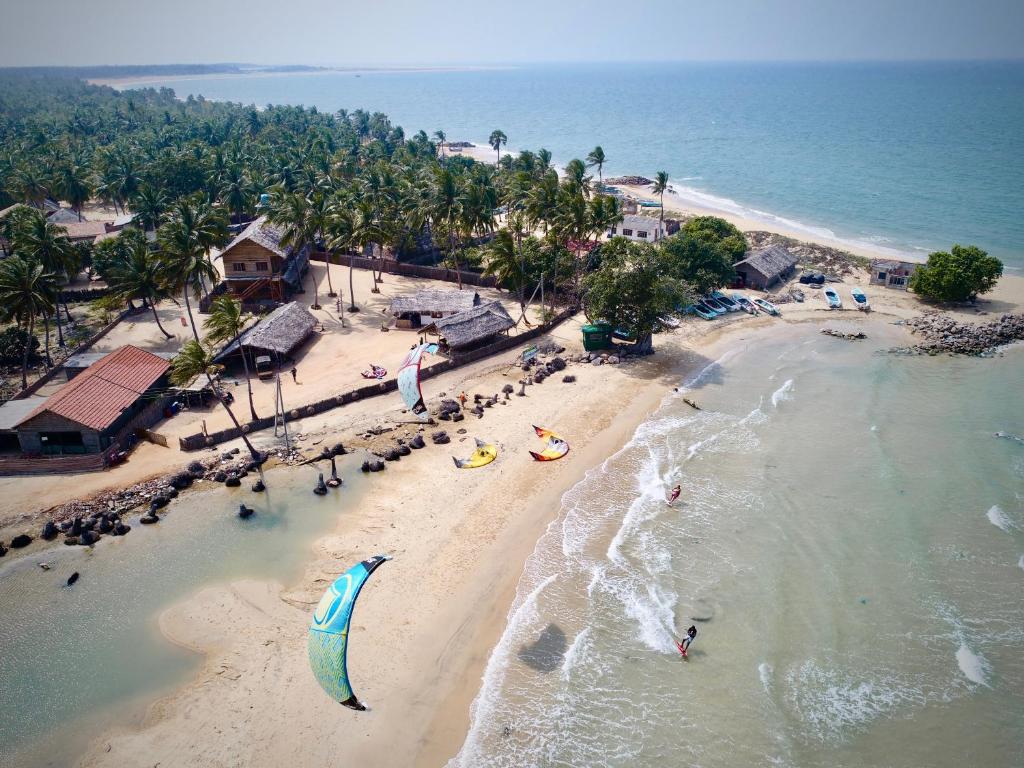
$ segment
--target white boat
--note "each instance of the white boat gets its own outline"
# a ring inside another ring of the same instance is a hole
[[[778,308],[770,302],[761,298],[754,298],[750,300],[758,309],[770,315],[779,316],[781,314]]]
[[[663,315],[658,318],[658,321],[663,325],[670,328],[678,328],[681,323],[678,319],[670,315]]]
[[[841,299],[834,289],[830,287],[824,289],[824,294],[827,302],[830,309],[840,309],[842,305]]]
[[[865,311],[870,311],[870,304],[866,295],[860,287],[853,287],[851,290],[851,294],[854,300],[858,310]]]

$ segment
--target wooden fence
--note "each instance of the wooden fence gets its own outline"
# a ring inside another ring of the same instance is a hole
[[[333,254],[332,263],[347,267],[351,264],[356,268],[371,270],[402,276],[416,277],[458,283],[460,272],[462,284],[480,287],[497,287],[497,280],[493,277],[470,271],[458,271],[442,267],[434,267],[405,263],[389,259],[374,259],[346,254]],[[310,255],[311,260],[326,262],[327,254],[318,252]]]

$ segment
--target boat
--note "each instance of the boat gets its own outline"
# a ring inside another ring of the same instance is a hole
[[[730,312],[740,311],[742,309],[740,305],[720,291],[716,291],[711,292],[711,297],[716,301],[724,306]]]
[[[656,208],[660,207],[660,203],[656,201],[646,200],[639,200],[638,203],[639,206],[645,208]]]
[[[778,308],[770,302],[761,298],[753,298],[751,301],[758,309],[770,315],[779,316],[781,314]]]
[[[860,287],[853,287],[851,290],[851,294],[854,300],[858,310],[865,311],[870,311],[870,305],[866,295]]]
[[[723,308],[715,308],[711,306],[704,301],[700,301],[696,304],[701,307],[701,308],[717,317],[721,315],[726,314],[726,310]]]
[[[824,289],[824,294],[827,302],[830,309],[839,309],[843,306],[839,296],[833,288],[829,287]]]
[[[708,321],[716,319],[717,314],[710,311],[696,304],[686,306],[684,312],[688,314],[694,314]]]
[[[669,328],[678,328],[681,324],[678,319],[670,315],[664,315],[658,317],[658,321],[663,325]]]
[[[803,303],[805,299],[805,295],[803,291],[799,289],[791,289],[790,294],[797,303]]]
[[[729,311],[725,306],[714,299],[710,297],[706,297],[702,299],[704,305],[714,310],[720,314],[723,314]]]
[[[750,314],[756,314],[757,309],[753,303],[745,296],[739,293],[733,293],[733,299],[742,309]]]

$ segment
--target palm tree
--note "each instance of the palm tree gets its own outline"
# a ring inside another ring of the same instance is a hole
[[[446,136],[445,132],[439,129],[433,133],[433,137],[438,143],[440,150],[441,156],[442,162],[445,156],[444,151]]]
[[[592,178],[586,175],[586,167],[583,162],[578,159],[572,159],[566,166],[563,184],[573,191],[577,191],[585,195],[589,195],[590,189],[590,182]]]
[[[663,171],[659,171],[656,175],[652,190],[654,194],[660,195],[660,221],[663,226],[664,212],[663,196],[668,187],[669,179],[667,172]]]
[[[601,146],[596,146],[588,155],[586,161],[587,167],[597,167],[599,174],[599,183],[603,189],[603,165],[606,161],[605,154]]]
[[[198,376],[204,375],[212,391],[216,394],[217,390],[212,377],[222,368],[214,362],[212,353],[197,340],[190,340],[184,346],[179,354],[174,358],[171,371],[171,381],[178,386],[186,385]],[[258,469],[262,481],[263,477],[262,468],[263,458],[250,441],[227,402],[224,398],[217,394],[218,399],[225,409],[241,437]]]
[[[505,133],[499,129],[495,129],[490,135],[489,139],[489,143],[492,148],[496,150],[497,154],[497,162],[500,162],[500,149],[502,145],[507,143],[507,137]]]
[[[171,287],[164,266],[150,249],[144,233],[139,230],[130,228],[118,235],[117,243],[121,250],[120,257],[112,266],[105,278],[111,289],[111,293],[119,300],[129,304],[136,299],[149,303],[157,327],[166,339],[172,339],[173,335],[166,331],[160,321],[156,306],[158,302],[170,296]]]
[[[161,188],[146,184],[141,187],[138,192],[130,201],[137,220],[142,226],[144,231],[155,231],[161,225],[170,205],[169,199]]]
[[[538,167],[541,173],[545,173],[550,169],[552,158],[552,153],[544,147],[537,151]]]
[[[526,307],[525,298],[526,276],[521,246],[517,246],[516,239],[510,229],[506,228],[500,230],[487,246],[486,250],[487,258],[483,275],[496,277],[499,282],[515,292],[524,317]]]
[[[332,200],[325,230],[326,242],[326,247],[332,251],[336,249],[347,251],[352,248],[355,224],[350,201],[343,195],[339,195]],[[354,256],[350,254],[349,278],[350,288],[350,301],[349,312],[355,312],[360,310],[355,304],[353,279],[354,267]]]
[[[298,253],[308,246],[315,246],[317,231],[310,215],[311,201],[301,192],[292,192],[278,195],[268,215],[268,219],[282,229],[281,245],[286,248],[292,247]],[[320,309],[318,298],[318,289],[316,277],[310,268],[314,290],[314,303],[310,306],[314,309]]]
[[[214,209],[200,197],[181,198],[175,205],[167,221],[158,230],[157,237],[162,261],[168,275],[173,275],[175,288],[182,290],[194,337],[198,344],[199,338],[189,299],[189,288],[198,299],[206,287],[206,282],[217,283],[220,274],[207,257],[208,250],[226,239],[227,227],[222,213]]]
[[[214,344],[218,344],[231,342],[241,334],[251,318],[243,312],[241,302],[230,296],[225,295],[216,298],[211,304],[209,317],[204,321],[208,341]],[[246,379],[251,418],[254,422],[259,418],[254,407],[252,384],[247,358],[243,347],[239,343],[239,351],[243,364]]]
[[[40,210],[29,210],[18,221],[14,230],[13,248],[16,253],[40,263],[46,272],[67,278],[76,274],[81,264],[78,251],[66,236],[66,229],[48,221]],[[59,310],[56,314],[59,346],[63,348],[65,344]],[[43,316],[47,329],[47,351],[49,347],[49,314]]]
[[[56,187],[59,195],[69,203],[78,216],[79,221],[82,221],[81,210],[82,206],[89,200],[92,194],[92,188],[87,170],[73,161],[69,161],[61,166],[56,179]]]
[[[431,218],[434,223],[443,229],[448,238],[450,256],[454,262],[457,275],[458,287],[462,290],[461,272],[456,254],[457,235],[458,231],[457,223],[461,212],[461,192],[457,178],[450,168],[446,166],[435,168],[429,183],[432,209]]]
[[[28,360],[34,334],[36,317],[49,315],[56,303],[57,289],[56,278],[39,262],[16,255],[0,261],[0,316],[6,321],[13,321],[26,332],[25,345],[22,357],[22,388],[27,387]]]
[[[252,189],[250,181],[243,167],[239,164],[233,164],[226,168],[221,180],[219,193],[221,201],[235,214],[235,223],[241,223],[243,218],[247,202],[252,194]]]
[[[42,208],[43,203],[49,194],[49,185],[33,164],[25,163],[16,167],[7,183],[7,188],[12,197],[18,198],[28,205],[37,208]]]

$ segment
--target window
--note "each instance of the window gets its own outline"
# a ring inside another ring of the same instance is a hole
[[[628,237],[633,235],[633,230],[624,228],[622,231],[623,235]]]
[[[616,233],[616,229],[618,229],[614,226],[612,226],[610,230],[610,235],[614,236]]]
[[[639,230],[641,231],[637,231],[636,236],[639,238],[647,239],[647,231],[645,231]]]
[[[231,265],[234,272],[246,272],[246,264],[243,262],[235,262]]]
[[[890,284],[896,286],[904,286],[906,283],[906,277],[892,277]]]
[[[887,273],[881,270],[878,274],[878,279],[881,280],[885,280],[887,275]]]
[[[269,271],[268,262],[255,262],[255,270],[258,272],[265,272]]]

